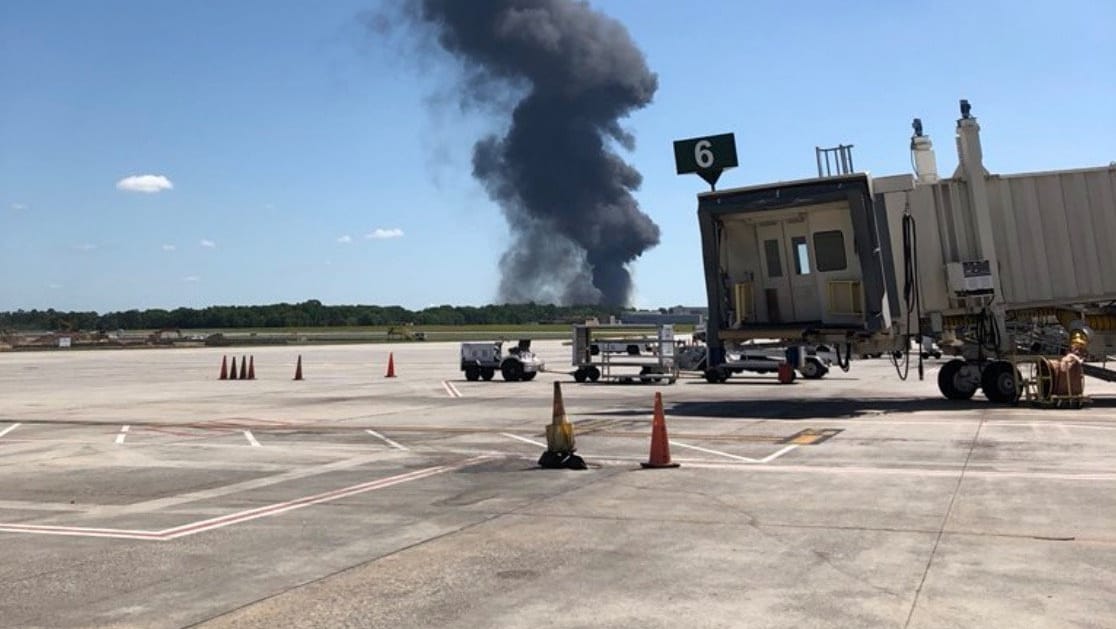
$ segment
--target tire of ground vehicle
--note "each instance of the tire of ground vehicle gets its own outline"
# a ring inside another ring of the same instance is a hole
[[[652,371],[650,367],[641,367],[640,374],[640,381],[643,383],[648,383],[652,382],[653,378],[651,376]]]
[[[573,375],[576,382],[580,383],[584,383],[588,376],[586,368],[578,368]]]
[[[538,372],[524,372],[521,377],[521,381],[529,381],[533,380],[536,376]]]
[[[474,366],[469,366],[464,369],[465,376],[468,381],[476,381],[480,378],[481,374],[481,368]]]
[[[495,373],[495,369],[491,367],[485,367],[481,369],[480,374],[482,379],[485,381],[491,381],[493,378]]]
[[[601,372],[599,368],[595,366],[591,366],[586,369],[586,373],[588,378],[590,382],[597,382],[601,376]]]
[[[712,369],[707,369],[704,374],[706,381],[711,384],[726,383],[731,375],[727,370],[720,368],[714,368]]]
[[[823,377],[827,374],[828,370],[820,360],[815,357],[807,357],[801,369],[801,375],[807,379],[819,379]]]
[[[967,400],[972,398],[978,387],[977,379],[973,378],[971,371],[980,367],[960,359],[954,359],[943,365],[938,374],[938,384],[940,392],[948,399],[955,400]]]
[[[1022,381],[1021,373],[1009,362],[1005,361],[996,361],[986,365],[981,374],[981,389],[989,401],[996,403],[1013,403],[1019,399],[1021,393]]]
[[[515,359],[505,359],[501,365],[501,371],[504,381],[518,381],[522,379],[524,372],[523,366],[521,362]]]

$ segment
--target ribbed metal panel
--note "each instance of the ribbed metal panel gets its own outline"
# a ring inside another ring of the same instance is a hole
[[[1116,299],[1116,168],[989,177],[989,198],[1005,301],[1010,305],[1021,304],[1105,300]]]

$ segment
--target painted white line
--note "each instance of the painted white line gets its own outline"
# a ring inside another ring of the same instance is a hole
[[[187,536],[315,505],[445,473],[470,466],[493,457],[486,455],[471,458],[456,464],[428,468],[288,501],[199,521],[180,526],[157,531],[17,524],[0,523],[0,532],[4,532],[115,538],[165,541]]]
[[[126,436],[129,430],[130,426],[128,425],[123,425],[120,432],[116,437],[115,444],[124,444]]]
[[[797,444],[793,444],[787,446],[772,454],[759,460],[762,463],[766,463],[771,461],[797,448],[798,446]]]
[[[246,438],[251,446],[256,447],[261,447],[261,445],[249,430],[244,430],[243,433]]]
[[[691,445],[672,440],[668,442],[673,446],[677,446],[729,458],[752,463],[759,462],[755,459],[736,455],[719,451]]]
[[[17,428],[22,424],[20,423],[14,423],[14,424],[0,431],[0,439],[6,435]]]
[[[65,535],[72,536],[151,540],[160,540],[158,532],[136,530],[91,528],[39,525],[5,524],[0,524],[0,532],[41,534],[50,535]]]
[[[450,397],[461,398],[462,396],[460,392],[451,382],[444,380],[442,383],[444,389]]]
[[[392,447],[402,450],[406,451],[408,448],[381,434],[375,431],[370,429],[366,429],[367,433],[383,441]]]
[[[546,443],[541,443],[537,441],[522,437],[509,433],[499,433],[503,436],[526,443],[545,448],[548,447]]]

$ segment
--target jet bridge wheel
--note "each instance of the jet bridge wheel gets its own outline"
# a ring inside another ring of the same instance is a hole
[[[938,374],[938,384],[940,392],[947,398],[953,400],[967,400],[972,398],[980,384],[980,366],[960,359],[954,359],[943,365]]]
[[[988,400],[995,403],[1014,403],[1020,398],[1022,386],[1022,377],[1019,371],[1009,361],[996,361],[986,365],[981,374],[981,388]]]

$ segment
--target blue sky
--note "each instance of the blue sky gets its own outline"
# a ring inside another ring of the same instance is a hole
[[[6,0],[0,3],[0,310],[43,308],[97,310],[319,300],[327,304],[480,305],[495,300],[498,260],[510,239],[501,212],[469,174],[472,142],[505,124],[491,112],[463,111],[453,103],[453,64],[413,60],[401,46],[370,36],[356,16],[379,5],[373,0],[290,1]],[[626,157],[645,177],[636,198],[662,229],[662,242],[633,265],[639,307],[705,303],[695,196],[706,188],[697,177],[674,175],[672,140],[722,132],[735,132],[741,166],[722,176],[721,188],[814,175],[814,147],[853,143],[857,169],[883,175],[909,171],[910,118],[921,117],[938,150],[940,170],[947,175],[957,162],[951,145],[959,98],[968,98],[982,126],[987,167],[997,173],[1107,165],[1116,157],[1116,4],[1105,0],[1050,2],[678,2],[671,0],[599,0],[590,4],[624,23],[661,82],[654,103],[625,121],[638,143]]]

